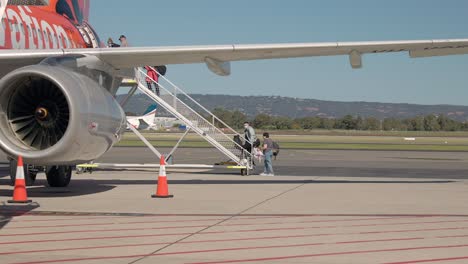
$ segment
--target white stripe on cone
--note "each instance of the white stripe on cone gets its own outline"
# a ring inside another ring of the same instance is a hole
[[[16,179],[24,180],[25,178],[24,174],[24,170],[23,166],[17,166]]]
[[[165,165],[161,165],[160,168],[160,175],[158,176],[162,177],[166,177],[166,170]]]

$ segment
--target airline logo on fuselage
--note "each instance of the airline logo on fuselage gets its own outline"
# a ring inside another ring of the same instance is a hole
[[[3,32],[0,35],[0,48],[9,49],[49,49],[72,48],[76,48],[77,46],[72,36],[69,36],[63,26],[52,22],[50,20],[40,19],[32,13],[30,6],[8,6],[2,19],[1,20],[1,27]],[[65,22],[67,18],[60,17]]]

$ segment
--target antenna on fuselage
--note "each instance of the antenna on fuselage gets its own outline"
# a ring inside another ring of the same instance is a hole
[[[48,6],[49,4],[49,0],[8,0],[8,5],[21,5],[38,6]],[[2,3],[3,5],[3,0]]]

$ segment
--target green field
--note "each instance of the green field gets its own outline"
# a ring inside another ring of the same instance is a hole
[[[280,131],[272,133],[272,138],[278,142],[282,149],[325,149],[348,150],[402,150],[425,151],[468,151],[468,132],[398,132],[388,131],[382,132],[350,131],[342,131],[338,130],[330,131],[319,131],[297,131],[297,133],[291,133],[291,131]],[[153,133],[147,132],[143,135],[156,147],[172,147],[180,137],[181,133]],[[211,147],[209,144],[196,134],[189,134],[184,140],[180,146],[187,148],[206,148]],[[133,133],[126,133],[118,146],[145,146]],[[416,140],[404,140],[409,137]]]

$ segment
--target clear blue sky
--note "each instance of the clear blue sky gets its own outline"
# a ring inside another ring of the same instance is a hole
[[[205,0],[173,0],[169,1],[151,0],[123,0],[103,1],[91,0],[91,22],[104,41],[110,36],[117,39],[120,34],[125,34],[132,46],[194,45],[206,44],[313,42],[373,40],[392,40],[468,38],[468,0],[395,0],[391,1],[359,0],[316,0],[237,0],[233,1]],[[276,95],[327,100],[397,102],[427,104],[451,104],[468,105],[468,55],[418,59],[410,59],[407,53],[368,55],[363,58],[364,69],[352,70],[346,56],[296,59],[235,62],[232,66],[233,74],[229,77],[220,77],[213,74],[202,64],[169,66],[168,77],[192,93],[245,95]]]

